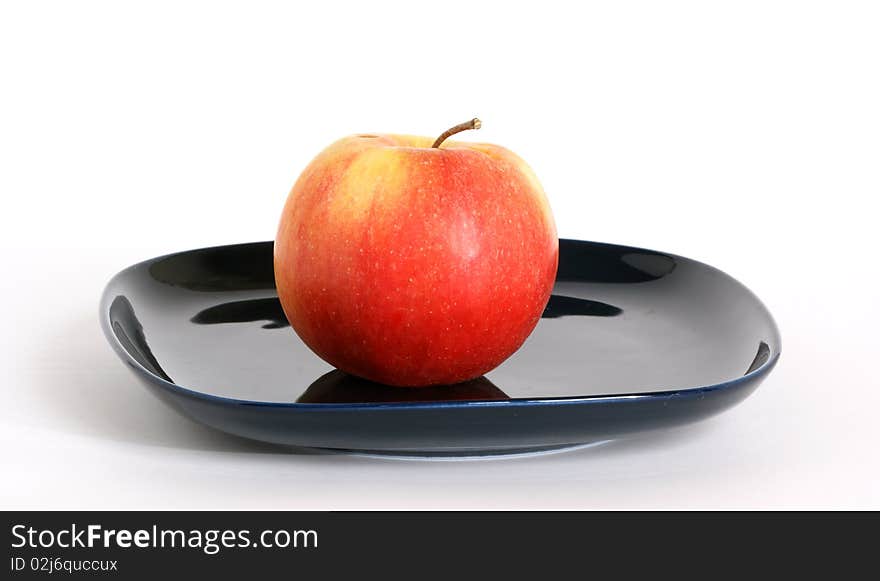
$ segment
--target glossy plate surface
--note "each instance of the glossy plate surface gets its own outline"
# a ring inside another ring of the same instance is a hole
[[[497,369],[477,380],[451,387],[410,389],[373,384],[334,370],[312,353],[289,327],[275,292],[271,241],[194,250],[148,260],[120,272],[109,283],[101,300],[101,323],[112,347],[154,393],[183,413],[200,422],[240,436],[296,446],[407,454],[463,454],[519,452],[582,444],[698,421],[736,404],[752,392],[777,362],[781,348],[779,333],[769,312],[747,288],[719,270],[689,259],[643,249],[581,241],[560,240],[560,266],[553,295],[537,328],[519,351]]]

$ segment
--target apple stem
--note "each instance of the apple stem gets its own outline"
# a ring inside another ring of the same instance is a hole
[[[481,121],[477,118],[474,118],[466,122],[461,123],[447,130],[436,139],[431,148],[437,148],[449,137],[460,132],[473,129],[474,130],[480,129],[481,125]]]

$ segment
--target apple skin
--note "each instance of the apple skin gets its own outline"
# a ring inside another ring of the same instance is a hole
[[[280,302],[293,329],[318,356],[345,372],[380,383],[397,386],[420,386],[452,384],[476,378],[499,365],[519,348],[537,324],[551,294],[558,263],[558,239],[550,206],[532,170],[511,151],[491,144],[445,142],[440,148],[431,148],[432,138],[395,135],[355,135],[337,141],[318,155],[300,175],[285,204],[274,248],[275,279]]]

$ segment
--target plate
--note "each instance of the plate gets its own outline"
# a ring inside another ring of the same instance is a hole
[[[538,325],[521,349],[487,376],[456,386],[410,389],[377,385],[333,369],[311,352],[288,326],[274,287],[271,241],[199,249],[151,259],[123,270],[109,282],[101,300],[100,320],[109,343],[142,383],[165,402],[192,419],[225,432],[257,440],[293,446],[383,454],[457,456],[548,451],[679,426],[710,417],[744,400],[777,364],[781,346],[779,332],[768,310],[745,286],[713,267],[669,253],[586,241],[560,240],[560,262],[553,294]]]

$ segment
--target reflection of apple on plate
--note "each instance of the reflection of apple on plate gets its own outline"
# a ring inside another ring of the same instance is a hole
[[[420,386],[452,384],[478,377],[496,367],[519,348],[538,322],[550,296],[557,268],[558,240],[549,204],[533,172],[519,157],[503,147],[488,144],[444,142],[448,136],[463,130],[480,128],[476,119],[452,128],[437,139],[397,135],[356,135],[341,139],[320,153],[302,173],[287,199],[275,244],[275,275],[279,298],[291,326],[311,349],[330,364],[354,375],[389,385]]]
[[[448,386],[429,386],[418,389],[402,389],[361,379],[339,370],[334,370],[320,377],[297,399],[297,403],[361,403],[404,402],[459,401],[495,401],[508,400],[510,397],[485,377],[478,378]]]

